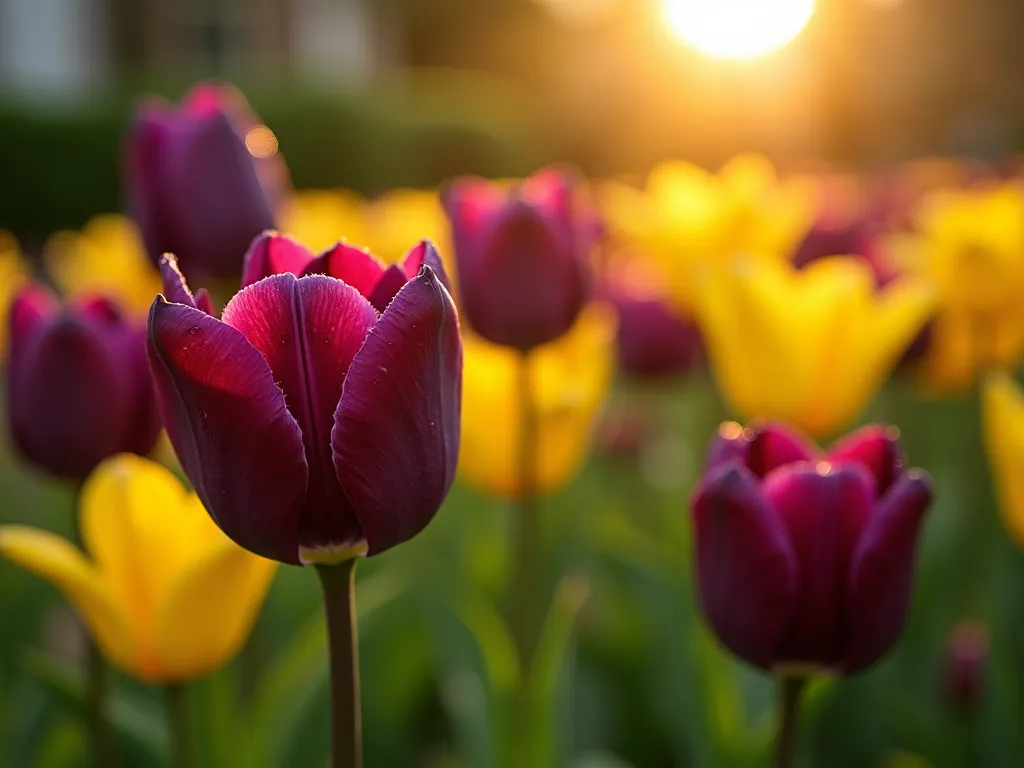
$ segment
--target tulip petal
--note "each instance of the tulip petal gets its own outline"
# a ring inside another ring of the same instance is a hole
[[[783,524],[767,504],[752,473],[737,462],[717,469],[700,487],[693,502],[695,559],[701,604],[711,626],[724,645],[746,660],[764,669],[772,667],[778,643],[794,616],[798,591],[796,557]]]
[[[223,538],[221,545],[179,577],[158,615],[154,617],[156,650],[160,661],[162,680],[189,680],[217,669],[237,654],[251,630],[276,570],[276,564],[245,551]]]
[[[271,276],[243,290],[224,308],[223,321],[240,331],[251,344],[262,353],[285,396],[287,404],[302,431],[306,459],[310,469],[310,480],[299,528],[299,546],[304,550],[326,550],[356,544],[364,539],[356,517],[349,507],[335,472],[331,449],[331,432],[349,365],[379,317],[376,311],[354,288],[335,278],[316,274],[298,279],[288,274]]]
[[[0,526],[0,555],[53,583],[69,598],[87,625],[92,636],[104,654],[128,671],[133,671],[135,651],[131,625],[96,570],[80,551],[64,539],[46,531],[18,525]]]
[[[315,259],[314,254],[302,244],[288,236],[269,229],[257,236],[252,242],[247,252],[243,263],[241,284],[243,288],[271,275],[289,273],[300,277]]]
[[[148,339],[149,358],[163,421],[185,471],[214,520],[236,543],[262,556],[290,563],[298,563],[298,520],[304,498],[309,471],[303,451],[301,429],[289,411],[265,359],[237,330],[197,310],[157,298],[150,312]]]
[[[750,442],[746,459],[747,466],[759,477],[763,478],[777,468],[791,463],[811,461],[818,457],[821,453],[817,446],[796,431],[780,423],[770,423],[754,428],[754,434]]]
[[[406,278],[410,280],[416,277],[424,264],[430,267],[440,282],[451,292],[451,285],[438,250],[430,240],[423,240],[411,249],[402,261],[402,265]]]
[[[150,100],[142,104],[137,111],[127,142],[124,167],[129,213],[138,225],[147,252],[154,261],[164,253],[174,248],[174,223],[169,217],[171,213],[166,197],[167,190],[162,157],[166,151],[168,137],[167,110],[164,104],[156,100]]]
[[[11,355],[17,349],[22,346],[28,335],[56,316],[60,311],[60,306],[56,298],[50,290],[40,284],[31,283],[22,288],[13,299],[10,307],[9,332],[11,344]]]
[[[767,476],[764,481],[764,494],[787,528],[799,566],[799,592],[797,613],[782,643],[786,658],[779,661],[798,664],[815,663],[830,667],[839,661],[846,628],[845,598],[849,564],[859,536],[871,512],[873,501],[873,480],[865,469],[859,466],[832,467],[826,462],[785,465]]]
[[[177,257],[172,254],[164,254],[159,261],[159,267],[163,284],[164,294],[168,301],[181,304],[199,309],[210,315],[214,314],[211,302],[205,289],[201,292],[207,296],[204,306],[200,306],[199,294],[194,295],[187,284],[186,280],[178,265]]]
[[[876,497],[884,495],[904,470],[905,461],[899,443],[899,431],[897,427],[880,425],[869,425],[850,434],[832,446],[828,451],[827,460],[834,464],[855,463],[867,468],[875,481]]]
[[[304,273],[305,275],[322,274],[341,280],[358,291],[362,296],[369,298],[386,269],[384,263],[366,249],[341,241],[326,251],[309,264]]]
[[[331,440],[337,476],[360,521],[371,554],[379,553],[416,535],[429,523],[445,498],[454,477],[459,450],[462,355],[458,318],[450,295],[428,266],[423,267],[418,277],[406,284],[397,294],[353,360],[335,416]]]
[[[903,628],[912,591],[915,554],[921,520],[932,499],[931,484],[926,475],[918,470],[911,470],[897,480],[877,505],[852,553],[847,587],[845,624],[849,633],[842,661],[842,672],[849,674],[871,665],[897,640]]]
[[[387,268],[367,298],[377,311],[383,313],[399,290],[409,281],[402,267],[394,264]]]

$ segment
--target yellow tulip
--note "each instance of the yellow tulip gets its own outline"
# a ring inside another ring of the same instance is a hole
[[[530,363],[531,387],[537,422],[537,446],[536,479],[538,492],[552,493],[572,480],[586,457],[594,425],[607,396],[614,369],[614,337],[616,324],[613,311],[602,304],[589,305],[566,336],[532,351]],[[467,334],[464,339],[464,359],[461,448],[459,468],[461,477],[480,489],[509,498],[519,494],[518,456],[522,413],[517,393],[519,353]]]
[[[124,671],[148,682],[186,681],[214,670],[234,656],[247,636],[272,579],[277,564],[248,553],[229,540],[212,521],[195,494],[187,492],[168,470],[156,463],[131,455],[120,455],[102,463],[86,481],[81,495],[80,522],[86,554],[64,539],[46,531],[18,525],[0,526],[0,554],[55,584],[72,602],[104,654]]]
[[[702,269],[728,265],[737,258],[788,259],[812,224],[817,205],[817,190],[807,179],[779,180],[771,163],[763,156],[748,154],[735,157],[716,174],[682,161],[663,162],[649,173],[644,190],[613,182],[605,185],[599,195],[612,231],[626,244],[636,246],[655,260],[676,303],[685,311],[693,310],[694,273]]]
[[[988,375],[984,381],[982,393],[983,429],[986,452],[993,475],[1005,526],[1019,544],[1024,547],[1024,393],[1008,374],[999,372]]]
[[[1024,191],[1009,184],[986,190],[937,192],[925,200],[917,222],[920,235],[901,239],[906,265],[930,279],[939,289],[940,306],[922,368],[926,382],[938,392],[958,392],[968,388],[978,372],[990,367],[1014,367],[1024,355]]]
[[[869,266],[857,260],[839,257],[820,260],[800,271],[787,264],[754,260],[736,263],[730,270],[708,272],[699,282],[697,317],[704,333],[715,378],[724,397],[740,417],[783,419],[819,438],[837,433],[857,418],[927,320],[935,304],[934,290],[922,279],[900,278],[878,292]]]
[[[60,231],[51,236],[45,245],[43,255],[47,270],[63,293],[72,298],[88,294],[101,293],[117,301],[126,311],[142,316],[147,313],[156,295],[162,292],[162,284],[158,273],[146,254],[137,228],[129,218],[115,214],[107,214],[92,218],[80,231]]]
[[[449,243],[449,226],[436,191],[397,189],[371,200],[366,200],[347,190],[317,190],[298,192],[285,205],[279,229],[304,243],[317,252],[324,250],[342,239],[361,244],[386,261],[393,262],[405,256],[413,245],[424,239],[432,240],[445,261],[451,258]]]
[[[7,324],[10,304],[19,288],[23,285],[28,276],[29,271],[28,266],[18,247],[16,240],[7,232],[0,230],[0,362],[6,361],[7,333]]]

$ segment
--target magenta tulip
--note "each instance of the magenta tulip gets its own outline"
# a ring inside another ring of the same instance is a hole
[[[451,222],[458,276],[460,304],[464,319],[477,334],[492,342],[524,351],[558,338],[572,326],[591,293],[591,278],[588,258],[597,230],[592,212],[579,206],[573,179],[566,173],[547,169],[507,189],[479,178],[463,178],[452,183],[443,194],[444,207]]]
[[[916,545],[922,516],[932,500],[930,482],[921,470],[907,469],[893,429],[874,425],[855,432],[825,452],[806,439],[777,424],[745,429],[731,423],[724,425],[710,448],[705,478],[693,499],[695,556],[700,600],[709,624],[725,646],[751,664],[780,673],[817,667],[848,675],[871,665],[895,643],[902,631],[911,595]]]
[[[102,297],[79,300],[63,308],[48,288],[32,283],[19,292],[11,306],[7,409],[15,446],[25,458],[50,475],[82,481],[100,461],[123,451],[146,455],[154,447],[160,428],[146,360],[143,329],[127,320],[114,303]]]
[[[156,299],[149,317],[149,354],[161,412],[181,464],[216,523],[236,542],[255,553],[287,563],[335,564],[361,554],[375,555],[416,535],[431,521],[453,482],[459,446],[462,351],[458,320],[435,249],[427,242],[416,246],[399,266],[387,267],[367,252],[342,243],[318,257],[293,240],[267,232],[253,243],[246,258],[244,287],[226,306],[219,321],[194,300],[171,258],[163,263],[166,295]]]

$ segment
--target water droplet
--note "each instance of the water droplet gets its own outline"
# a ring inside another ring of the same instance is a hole
[[[203,410],[198,410],[198,415],[201,420],[206,420],[208,417],[208,412],[207,412]]]
[[[383,366],[379,366],[379,368],[380,372],[386,374],[388,373],[388,369],[387,368]]]
[[[193,336],[199,333],[201,327],[197,326],[193,326],[189,328],[188,333]]]

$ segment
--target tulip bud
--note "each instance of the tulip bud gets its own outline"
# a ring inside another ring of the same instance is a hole
[[[142,329],[128,322],[113,303],[103,298],[79,300],[62,309],[54,296],[41,286],[32,284],[23,289],[13,301],[10,318],[10,351],[7,404],[14,443],[26,459],[53,475],[81,481],[102,460],[122,452],[146,454],[154,447],[160,428],[146,359]]]
[[[700,350],[700,332],[695,323],[677,312],[666,302],[656,297],[636,297],[621,292],[611,295],[611,302],[618,312],[619,319],[617,343],[619,368],[624,373],[637,378],[650,379],[666,378],[686,372],[698,358]]]
[[[695,559],[700,600],[711,627],[728,649],[756,666],[781,674],[790,669],[820,668],[847,675],[871,665],[885,653],[901,634],[911,594],[914,557],[921,518],[931,499],[930,482],[921,470],[907,470],[893,429],[873,426],[857,431],[824,452],[798,434],[773,424],[747,429],[727,423],[711,445],[705,477],[693,501]]]
[[[943,684],[945,699],[950,707],[961,714],[971,714],[977,710],[983,698],[990,643],[988,629],[978,622],[964,621],[954,627],[948,639],[943,670]]]
[[[173,252],[187,271],[212,277],[238,277],[249,242],[263,230],[274,227],[274,209],[286,185],[284,165],[276,153],[276,140],[266,127],[259,125],[239,92],[226,87],[203,85],[194,88],[178,108],[159,100],[147,100],[138,109],[125,146],[125,178],[130,212],[139,226],[148,253],[155,264],[164,253]]]
[[[452,226],[462,315],[476,333],[493,343],[525,351],[563,336],[571,328],[591,293],[588,253],[596,232],[593,216],[577,208],[575,185],[567,174],[547,169],[508,190],[479,178],[466,178],[455,181],[443,193],[443,203]]]

